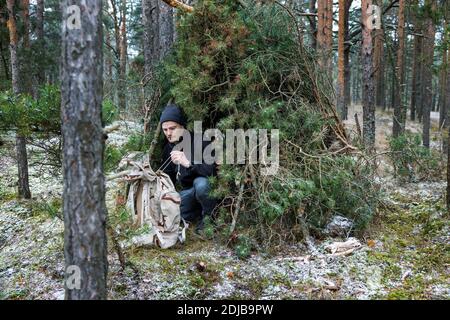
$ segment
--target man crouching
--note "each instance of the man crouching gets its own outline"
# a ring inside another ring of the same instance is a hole
[[[194,156],[194,143],[193,134],[185,129],[186,125],[186,119],[182,111],[178,106],[172,104],[165,107],[160,118],[161,127],[167,140],[167,142],[163,150],[163,171],[168,174],[175,185],[177,181],[181,184],[182,188],[180,192],[181,200],[181,205],[180,207],[181,215],[186,221],[191,222],[198,220],[196,231],[198,233],[202,231],[204,226],[204,218],[211,215],[217,203],[217,200],[209,196],[210,186],[208,177],[216,175],[216,168],[215,164],[206,164],[203,160],[198,164],[193,162]],[[190,148],[184,148],[178,151],[184,133],[190,135]],[[202,141],[202,152],[208,145],[210,141]]]

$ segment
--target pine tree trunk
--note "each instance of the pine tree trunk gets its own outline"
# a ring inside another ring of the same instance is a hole
[[[23,19],[24,32],[23,37],[23,45],[26,49],[30,47],[30,40],[29,33],[30,29],[29,12],[29,0],[21,0],[22,13]]]
[[[347,115],[345,102],[345,62],[344,58],[345,44],[345,27],[346,5],[346,0],[339,0],[339,18],[338,41],[338,68],[337,91],[337,109],[340,114],[342,120],[347,119]]]
[[[44,11],[45,9],[44,0],[37,0],[36,15],[36,36],[38,40],[38,41],[42,41],[44,38]]]
[[[448,125],[448,131],[447,148],[447,200],[447,209],[450,213],[450,146],[450,125]],[[447,57],[447,79],[446,84],[445,101],[445,105],[444,107],[448,110],[449,110],[450,106],[450,55],[448,52]],[[449,121],[450,119],[448,111],[447,113],[447,121]],[[446,16],[446,23],[448,26],[448,16]],[[448,9],[449,5],[447,4],[446,8]],[[448,14],[449,10],[446,10],[447,14]]]
[[[403,94],[405,86],[404,75],[404,62],[405,34],[404,30],[405,22],[405,4],[404,0],[399,0],[398,25],[398,40],[397,61],[396,68],[397,72],[396,76],[397,84],[396,86],[397,90],[394,101],[393,133],[393,137],[396,137],[404,132],[405,125],[406,119],[406,109],[403,103]]]
[[[372,33],[367,24],[369,19],[368,10],[369,6],[372,4],[372,0],[362,0],[362,12],[361,16],[362,32],[362,49],[363,85],[363,96],[362,100],[363,108],[363,138],[365,146],[368,150],[374,149],[375,137],[375,112],[374,89],[373,66],[373,56],[372,37]]]
[[[424,61],[424,49],[426,42],[424,37],[420,37],[420,46],[419,65],[418,77],[417,92],[417,102],[416,100],[417,107],[416,105],[417,118],[420,123],[423,121],[423,112],[424,96],[425,92],[424,83],[424,74],[425,70]]]
[[[427,0],[426,5],[432,8],[428,13],[426,17],[425,27],[424,64],[423,85],[424,91],[422,111],[423,125],[423,133],[422,137],[424,146],[429,148],[430,144],[430,112],[432,107],[433,99],[432,69],[434,52],[435,32],[435,27],[433,21],[433,15],[436,5],[435,0]]]
[[[107,49],[107,53],[105,57],[106,78],[106,82],[108,86],[111,86],[113,79],[113,65],[110,47],[111,49],[111,36],[109,30],[106,30],[105,35],[105,42]]]
[[[440,109],[439,126],[441,128],[446,128],[448,124],[447,119],[448,110],[445,105],[446,85],[447,81],[449,81],[447,78],[447,61],[448,49],[445,44],[447,44],[448,39],[447,38],[447,32],[443,32],[442,35],[443,50],[442,57],[442,61],[440,73],[441,73],[440,78],[440,95],[439,102],[440,100],[439,107],[440,105],[439,111]],[[445,18],[443,27],[444,31],[447,26]]]
[[[119,106],[121,110],[126,111],[127,109],[127,94],[126,96],[127,88],[126,82],[127,80],[127,37],[126,32],[127,28],[126,11],[126,0],[122,0],[121,7],[121,15],[120,38],[120,52],[119,54],[120,58],[119,63],[120,61],[119,70],[119,84],[118,88]]]
[[[20,78],[20,66],[18,56],[18,40],[17,27],[14,9],[14,0],[7,0],[7,6],[9,19],[8,24],[10,40],[10,53],[11,69],[12,87],[15,94],[18,95],[24,92],[23,88],[21,86],[22,82]],[[26,145],[25,137],[23,137],[18,131],[16,134],[16,150],[18,173],[18,194],[19,198],[31,199],[31,194],[29,186],[28,163]]]
[[[37,0],[36,15],[36,35],[37,41],[41,50],[44,50],[45,43],[44,40],[44,12],[45,8],[44,4],[44,0]],[[45,75],[45,70],[43,65],[39,64],[38,70],[36,70],[35,77],[37,83],[41,85],[44,84],[46,78]]]
[[[414,42],[413,60],[412,79],[411,105],[410,117],[411,121],[415,121],[416,117],[418,102],[420,98],[419,93],[420,93],[419,89],[420,81],[420,61],[419,61],[421,54],[421,44],[422,40],[421,36],[415,35]],[[415,32],[419,34],[419,31],[415,25]]]
[[[333,14],[332,9],[332,0],[318,0],[318,15],[317,38],[317,44],[319,52],[319,64],[323,70],[331,76],[332,71],[331,66],[332,42],[333,42],[332,33]]]
[[[310,28],[311,46],[315,51],[317,48],[317,23],[315,18],[313,17],[311,17],[310,21],[309,19],[310,25],[309,23]],[[309,3],[309,13],[317,13],[316,6],[316,0],[310,0]]]
[[[9,81],[10,80],[9,67],[7,59],[5,55],[8,53],[5,54],[4,49],[2,43],[0,43],[0,53],[3,65],[4,72],[5,76],[5,79]]]
[[[121,38],[119,20],[119,15],[117,7],[116,0],[110,0],[110,4],[112,12],[113,23],[114,27],[114,33],[115,47],[114,54],[115,58],[114,61],[114,65],[117,69],[117,74],[119,74],[119,77],[116,78],[117,82],[113,86],[117,86],[117,90],[114,90],[115,92],[114,98],[116,103],[120,106],[119,90],[121,87],[120,78],[120,58]],[[119,68],[116,67],[119,66]]]
[[[159,19],[160,13],[159,0],[142,0],[143,15],[144,41],[144,47],[145,73],[149,75],[152,71],[154,65],[159,61],[160,55],[160,42]]]
[[[159,2],[160,9],[159,24],[159,28],[160,36],[159,34],[161,45],[161,51],[160,58],[164,58],[169,52],[172,46],[174,40],[173,37],[174,28],[173,17],[173,8],[164,2]]]
[[[375,94],[375,105],[383,110],[386,108],[385,101],[385,87],[384,72],[385,68],[384,59],[384,32],[383,27],[379,29],[375,29],[374,34],[374,59],[375,85],[376,89]],[[383,9],[383,0],[376,0],[376,5],[380,6],[381,12]]]
[[[344,75],[345,81],[344,79],[345,85],[345,108],[344,112],[348,117],[348,106],[351,105],[351,98],[350,91],[351,79],[350,56],[350,51],[351,47],[348,43],[349,39],[349,11],[353,0],[346,0],[346,12],[345,16],[344,35],[345,41],[346,43],[344,51]]]
[[[102,76],[103,67],[102,52],[102,0],[63,0],[63,22],[68,20],[67,7],[74,4],[81,8],[81,30],[70,30],[64,22],[62,29],[61,108],[63,144],[64,204],[63,203],[65,245],[64,249],[66,266],[66,299],[106,299],[107,259],[106,233],[105,229],[107,214],[105,203],[105,185],[103,171],[103,162],[104,140],[101,119],[102,89],[103,85]],[[79,283],[73,279],[77,274],[76,270],[72,271],[69,267],[78,269],[80,273]]]

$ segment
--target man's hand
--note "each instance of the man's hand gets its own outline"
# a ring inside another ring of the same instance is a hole
[[[173,151],[170,153],[172,162],[177,165],[178,164],[182,165],[182,166],[187,168],[190,167],[191,163],[190,162],[186,157],[183,151]]]

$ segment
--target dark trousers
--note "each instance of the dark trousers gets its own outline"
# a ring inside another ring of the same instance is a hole
[[[180,191],[181,201],[181,208],[180,206],[181,216],[187,221],[192,222],[196,220],[201,220],[197,227],[198,228],[203,228],[203,220],[205,216],[210,216],[215,207],[217,203],[216,199],[210,197],[208,194],[210,190],[210,185],[206,177],[198,177],[194,179],[193,184],[191,188]]]

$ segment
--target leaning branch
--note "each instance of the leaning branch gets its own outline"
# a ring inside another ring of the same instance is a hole
[[[193,12],[193,7],[183,3],[183,2],[176,0],[161,0],[163,1],[170,6],[174,8],[182,9],[183,10],[189,12]]]

